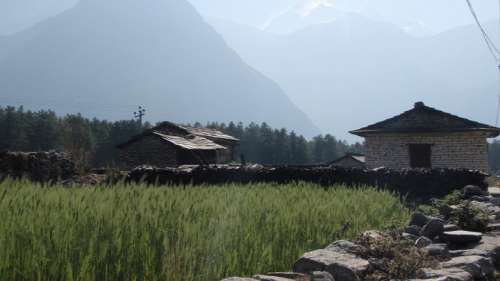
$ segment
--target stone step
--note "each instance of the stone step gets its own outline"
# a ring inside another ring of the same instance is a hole
[[[500,188],[496,187],[491,187],[488,189],[488,193],[489,192],[491,196],[498,198],[500,198]]]
[[[487,228],[487,229],[489,232],[500,231],[500,223],[496,222],[498,223],[490,223]]]

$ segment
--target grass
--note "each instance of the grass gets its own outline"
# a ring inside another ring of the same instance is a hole
[[[7,181],[0,184],[0,280],[161,280],[214,281],[230,276],[242,276],[271,271],[289,270],[294,261],[304,252],[322,247],[338,239],[352,239],[365,230],[388,228],[401,225],[407,220],[409,214],[396,195],[368,188],[350,189],[340,186],[326,190],[316,186],[304,183],[281,186],[274,185],[181,187],[171,188],[162,187],[130,186],[69,188],[57,187],[46,188],[26,182]]]

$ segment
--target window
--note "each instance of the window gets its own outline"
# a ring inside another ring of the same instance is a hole
[[[410,144],[409,147],[409,152],[410,164],[411,168],[430,168],[432,167],[431,160],[431,145],[429,144]]]

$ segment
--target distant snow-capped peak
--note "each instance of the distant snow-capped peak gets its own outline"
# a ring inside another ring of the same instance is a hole
[[[334,4],[332,0],[309,0],[307,1],[302,3],[298,5],[298,7],[296,10],[298,14],[302,17],[306,17],[312,14],[316,10],[324,7],[331,8],[335,5]]]

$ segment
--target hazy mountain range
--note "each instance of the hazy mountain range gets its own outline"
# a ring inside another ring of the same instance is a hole
[[[495,64],[487,50],[476,26],[464,26],[431,37],[415,38],[394,24],[372,20],[356,14],[326,24],[318,24],[288,35],[277,35],[250,27],[222,21],[211,21],[231,46],[250,64],[279,84],[296,104],[300,106],[323,131],[332,133],[337,136],[353,139],[347,132],[397,114],[413,106],[414,101],[421,101],[444,110],[490,124],[495,123],[496,107],[498,91],[498,74]],[[495,35],[497,26],[494,22],[486,24]],[[500,39],[494,36],[496,42]]]
[[[71,113],[80,112],[87,116],[112,119],[129,119],[139,104],[148,108],[147,119],[152,121],[167,120],[182,122],[207,121],[219,121],[268,122],[271,126],[291,128],[309,137],[320,132],[300,109],[296,107],[276,84],[247,65],[202,18],[189,3],[179,0],[140,0],[84,0],[74,7],[31,28],[4,38],[0,42],[0,99],[2,105],[23,105],[29,108],[53,109],[61,113]]]

